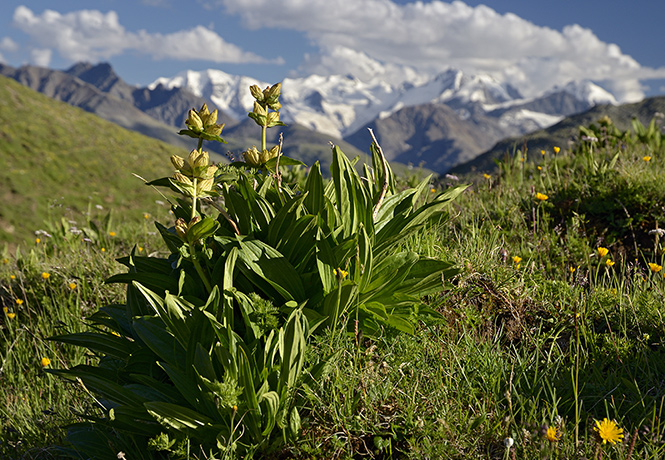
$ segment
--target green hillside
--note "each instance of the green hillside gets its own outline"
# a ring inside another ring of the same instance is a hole
[[[157,212],[159,208],[155,201],[161,197],[129,172],[150,179],[168,174],[171,168],[168,157],[174,153],[183,154],[182,150],[148,137],[129,131],[75,107],[53,100],[4,77],[0,77],[0,193],[2,204],[0,208],[0,242],[12,244],[34,238],[34,232],[42,227],[44,220],[61,217],[81,216],[90,206],[97,211],[101,205],[104,210],[113,209],[114,219],[143,219],[144,214]]]

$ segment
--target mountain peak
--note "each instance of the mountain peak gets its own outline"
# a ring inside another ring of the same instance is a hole
[[[617,105],[619,103],[614,96],[609,92],[590,80],[581,80],[577,81],[571,81],[562,86],[556,86],[545,94],[553,94],[559,92],[565,92],[575,97],[576,99],[587,102],[591,106],[605,104]]]

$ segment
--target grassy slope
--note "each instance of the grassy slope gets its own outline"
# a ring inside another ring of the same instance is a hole
[[[62,214],[62,210],[52,209],[63,207],[74,212],[81,212],[87,209],[89,204],[102,206],[130,219],[140,219],[145,212],[155,212],[155,200],[160,197],[144,186],[131,172],[150,180],[170,173],[169,155],[184,152],[180,149],[124,129],[82,110],[48,98],[4,77],[0,78],[0,195],[3,204],[0,210],[0,242],[16,243],[32,237],[34,231],[42,227],[44,219]]]

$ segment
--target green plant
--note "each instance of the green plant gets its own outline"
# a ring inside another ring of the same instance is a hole
[[[312,167],[303,186],[294,188],[281,182],[280,166],[300,163],[282,156],[280,145],[267,149],[265,130],[279,123],[279,84],[262,91],[250,88],[256,102],[251,116],[262,129],[262,151],[253,147],[244,154],[245,161],[226,166],[211,165],[202,145],[204,140],[221,141],[222,125],[215,124],[217,111],[209,112],[206,106],[190,111],[183,134],[198,139],[198,145],[186,158],[170,157],[176,174],[149,184],[168,187],[181,195],[171,207],[177,221],[171,228],[156,224],[171,254],[167,258],[139,256],[135,251],[120,260],[130,271],[109,278],[108,283],[127,283],[127,303],[103,307],[90,318],[93,331],[56,336],[54,340],[88,348],[99,356],[99,365],[80,365],[52,373],[79,380],[98,397],[100,414],[90,417],[91,424],[72,427],[70,441],[80,449],[99,456],[123,448],[163,450],[181,454],[247,456],[298,436],[301,420],[295,394],[301,380],[309,334],[329,328],[334,334],[350,326],[369,335],[388,329],[413,333],[417,319],[439,315],[421,301],[423,296],[441,291],[456,272],[450,262],[427,258],[403,248],[407,239],[426,226],[440,225],[446,218],[446,207],[465,187],[453,188],[420,205],[428,190],[429,177],[415,188],[396,192],[392,173],[376,140],[372,146],[373,170],[366,166],[364,179],[337,146],[333,147],[332,180],[325,184],[318,163]],[[92,432],[107,439],[103,446],[89,441]]]

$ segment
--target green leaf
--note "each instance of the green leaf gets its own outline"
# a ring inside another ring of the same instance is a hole
[[[174,404],[163,402],[145,402],[144,406],[148,412],[162,425],[176,430],[186,435],[190,435],[203,428],[211,428],[213,423],[212,419],[191,409]]]
[[[306,166],[304,163],[296,159],[291,158],[280,154],[279,161],[279,166]],[[276,157],[269,160],[265,163],[264,167],[269,170],[274,170],[277,164],[277,159]]]
[[[188,230],[187,234],[187,238],[190,243],[196,242],[200,240],[204,240],[208,237],[213,236],[219,227],[220,225],[216,220],[206,216],[204,218],[195,224]]]
[[[133,327],[137,335],[161,360],[181,368],[185,368],[185,350],[176,339],[172,333],[168,331],[163,323],[159,318],[149,317],[139,317],[134,319],[133,323]]]
[[[50,340],[66,343],[87,348],[96,352],[116,357],[120,359],[127,359],[130,354],[138,348],[135,344],[124,338],[118,337],[112,334],[106,334],[94,332],[82,332],[78,333],[68,334],[47,338]]]

